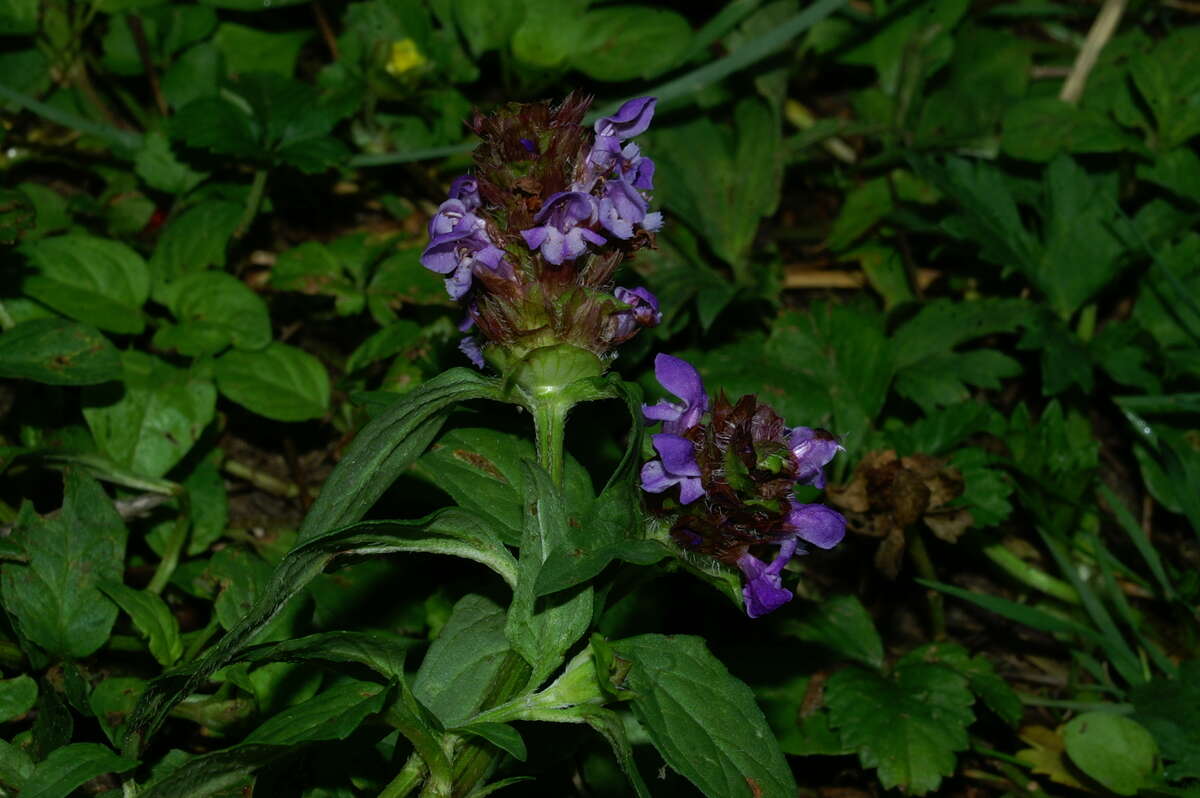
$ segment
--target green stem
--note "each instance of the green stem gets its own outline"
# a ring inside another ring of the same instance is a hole
[[[469,740],[453,761],[454,772],[452,796],[456,798],[469,794],[491,769],[496,755],[495,747],[483,741]],[[499,706],[516,697],[526,685],[531,672],[528,664],[515,652],[509,650],[493,684],[492,693],[484,703],[484,709]]]
[[[1072,586],[1030,565],[1013,553],[1001,543],[997,542],[981,547],[981,552],[1006,573],[1025,585],[1062,601],[1076,605],[1080,604],[1079,595]]]
[[[565,461],[565,436],[566,420],[572,403],[557,395],[547,395],[533,398],[531,405],[534,420],[537,452],[540,465],[547,470],[556,486],[561,487],[564,479]]]
[[[1036,706],[1065,709],[1082,712],[1103,712],[1121,715],[1131,714],[1134,709],[1133,704],[1108,702],[1095,702],[1049,699],[1039,696],[1017,693],[1018,697],[1022,703],[1028,706]]]
[[[234,239],[240,239],[245,235],[258,213],[265,190],[268,175],[268,171],[264,168],[260,168],[255,173],[251,187],[247,196],[245,208],[233,235]]]
[[[379,794],[376,798],[405,798],[418,786],[425,777],[428,770],[423,760],[415,752],[410,755],[403,767],[392,780]]]
[[[910,559],[921,578],[931,581],[937,581],[937,575],[924,540],[924,535],[917,526],[909,528],[908,551]],[[932,633],[935,640],[944,640],[946,636],[946,629],[944,609],[944,598],[939,591],[930,589],[925,592]]]
[[[1085,306],[1082,310],[1077,321],[1076,333],[1078,338],[1084,342],[1089,342],[1094,335],[1097,318],[1097,307],[1094,303]]]

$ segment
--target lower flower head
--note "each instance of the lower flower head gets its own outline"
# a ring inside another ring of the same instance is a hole
[[[743,600],[749,617],[760,617],[787,602],[792,594],[782,586],[782,570],[805,543],[825,550],[837,545],[845,535],[845,520],[839,513],[821,504],[801,504],[793,498],[796,485],[824,483],[823,468],[841,447],[833,436],[822,430],[789,427],[771,407],[748,395],[731,404],[722,392],[708,411],[708,399],[696,368],[678,358],[660,354],[655,362],[658,380],[684,403],[663,402],[643,408],[648,420],[663,422],[664,432],[651,436],[658,457],[642,466],[642,487],[660,498],[655,501],[658,511],[672,517],[672,536],[681,547],[703,553],[739,569],[744,577]],[[754,552],[774,545],[779,548],[769,563],[762,561]],[[678,503],[669,502],[677,485]]]

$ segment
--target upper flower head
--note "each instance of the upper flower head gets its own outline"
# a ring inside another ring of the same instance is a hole
[[[844,536],[845,520],[838,512],[819,504],[801,504],[794,499],[794,488],[801,484],[824,484],[823,468],[841,447],[828,432],[801,427],[789,428],[771,407],[745,395],[735,405],[719,394],[707,418],[708,398],[697,370],[684,360],[661,354],[655,360],[656,377],[684,403],[663,402],[642,408],[648,420],[663,422],[664,432],[651,437],[659,458],[644,464],[641,484],[648,493],[662,494],[679,484],[679,508],[666,511],[674,514],[672,533],[679,544],[740,568],[744,576],[743,600],[749,617],[764,615],[790,600],[793,594],[782,587],[782,571],[805,542],[821,549],[833,548]],[[768,564],[752,552],[770,544],[779,548]]]
[[[533,377],[520,372],[535,356],[544,360],[548,350],[565,346],[584,351],[566,355],[577,366],[561,372],[567,376],[594,376],[606,369],[611,349],[659,320],[657,299],[643,289],[625,289],[619,297],[613,290],[613,275],[622,261],[655,241],[653,234],[662,226],[662,214],[649,210],[655,165],[629,139],[645,131],[653,118],[654,98],[637,98],[590,129],[581,124],[591,100],[573,94],[561,103],[509,104],[486,116],[477,112],[469,124],[482,140],[475,152],[475,170],[452,181],[448,198],[429,222],[429,241],[420,263],[445,277],[448,295],[464,302],[479,330],[481,346],[470,349],[473,362],[481,353],[523,386]]]

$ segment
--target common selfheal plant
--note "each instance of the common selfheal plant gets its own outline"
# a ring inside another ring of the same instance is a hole
[[[839,544],[845,533],[845,519],[837,512],[821,504],[802,504],[793,498],[796,485],[825,486],[824,468],[842,447],[830,433],[805,427],[789,428],[773,409],[748,394],[732,404],[720,393],[704,423],[710,403],[697,369],[681,359],[660,353],[655,360],[655,373],[662,386],[682,400],[681,404],[665,400],[642,407],[646,420],[663,423],[663,432],[651,436],[658,457],[644,464],[641,474],[642,489],[656,496],[653,509],[671,521],[671,536],[683,549],[710,556],[740,570],[744,576],[743,599],[747,614],[753,618],[767,614],[792,599],[793,593],[782,586],[781,572],[804,543],[826,550]],[[754,553],[771,546],[779,547],[769,564]],[[668,501],[678,485],[678,503]]]
[[[420,259],[424,267],[444,276],[448,294],[465,305],[468,316],[483,340],[471,336],[459,347],[477,366],[487,360],[520,383],[541,384],[552,371],[556,378],[597,376],[606,369],[613,348],[661,320],[657,299],[646,288],[613,288],[616,267],[642,247],[653,246],[653,234],[662,224],[661,213],[648,211],[655,164],[630,140],[647,129],[653,116],[656,99],[645,97],[626,102],[614,115],[599,119],[590,131],[580,124],[591,100],[573,94],[560,104],[511,104],[489,115],[476,114],[469,124],[482,140],[475,153],[475,173],[457,178],[429,225],[429,243]]]

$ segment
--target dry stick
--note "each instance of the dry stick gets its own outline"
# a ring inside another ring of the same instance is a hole
[[[319,29],[333,61],[340,61],[340,56],[336,38],[319,0],[312,0],[311,5]]]
[[[153,62],[145,32],[140,17],[135,14],[127,14],[126,21],[131,33],[150,86],[156,106],[160,114],[165,117],[169,114],[169,108],[161,89],[158,75]]]
[[[1116,30],[1128,0],[1105,0],[1101,9],[1088,33],[1072,67],[1071,71],[1060,92],[1059,99],[1072,105],[1077,104],[1082,95],[1088,78],[1098,59],[1100,52]]]

